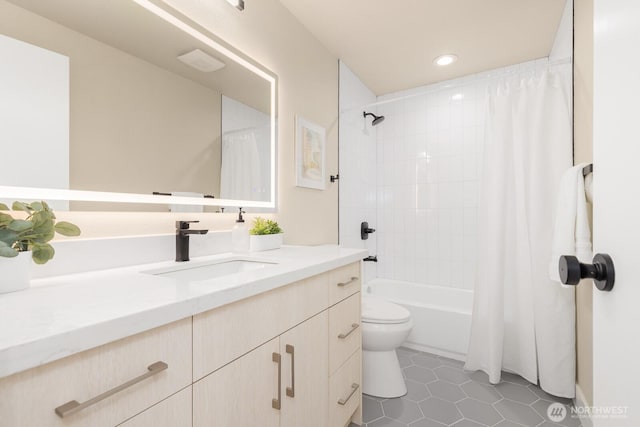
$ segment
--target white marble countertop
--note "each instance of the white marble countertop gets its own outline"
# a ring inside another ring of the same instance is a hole
[[[29,290],[0,295],[0,378],[175,321],[294,282],[360,260],[367,255],[366,250],[341,248],[335,245],[310,247],[288,245],[278,250],[244,254],[223,254],[194,258],[191,262],[214,261],[236,256],[241,258],[260,259],[278,264],[264,268],[198,282],[182,282],[175,279],[142,273],[147,270],[175,266],[176,262],[164,262],[59,276],[33,280]]]

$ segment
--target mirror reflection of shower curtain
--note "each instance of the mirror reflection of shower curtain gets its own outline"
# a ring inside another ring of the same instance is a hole
[[[220,193],[220,197],[224,199],[245,200],[260,200],[261,168],[256,137],[254,129],[243,129],[225,133],[222,138],[221,186]]]
[[[486,371],[492,384],[500,382],[501,370],[515,372],[553,395],[565,397],[575,397],[575,314],[574,289],[564,288],[548,278],[548,261],[551,256],[554,205],[561,174],[572,165],[571,66],[562,69],[545,72],[538,78],[504,81],[489,94],[485,130],[485,140],[478,223],[478,272],[475,286],[472,328],[465,369]]]

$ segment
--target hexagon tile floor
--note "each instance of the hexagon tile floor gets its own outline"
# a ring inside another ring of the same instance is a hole
[[[496,385],[489,384],[487,375],[479,371],[475,372],[465,371],[462,362],[426,353],[422,353],[405,348],[400,348],[397,353],[407,382],[408,393],[404,397],[393,399],[384,399],[363,395],[363,425],[367,427],[440,427],[444,426],[467,427],[492,426],[501,427],[519,427],[523,426],[542,427],[560,426],[573,427],[581,426],[580,419],[572,418],[569,412],[570,399],[558,398],[550,395],[519,376],[503,372],[501,383]],[[552,422],[547,416],[547,408],[554,402],[562,403],[566,408],[568,416],[560,423]]]

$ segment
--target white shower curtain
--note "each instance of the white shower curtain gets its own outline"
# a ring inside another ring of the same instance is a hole
[[[261,176],[261,167],[255,132],[252,128],[226,132],[222,137],[221,185],[220,198],[240,200],[260,200]]]
[[[544,390],[556,396],[575,397],[575,311],[574,290],[565,288],[549,279],[548,266],[551,250],[555,196],[562,173],[572,165],[572,125],[570,91],[570,65],[560,70],[546,72],[540,77],[518,81],[504,81],[489,94],[485,130],[484,160],[482,168],[479,210],[478,271],[476,279],[471,335],[466,365],[466,369],[486,371],[492,383],[500,382],[501,370],[517,373],[533,383],[539,382]]]

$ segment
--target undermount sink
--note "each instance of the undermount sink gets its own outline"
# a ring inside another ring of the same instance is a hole
[[[230,260],[226,260],[195,263],[191,264],[190,262],[172,267],[145,271],[142,273],[188,281],[202,281],[245,272],[266,268],[270,266],[277,265],[277,263],[246,259],[234,259]]]

